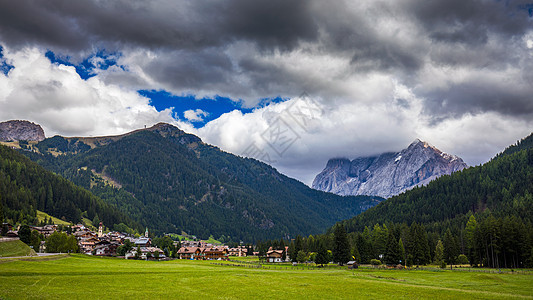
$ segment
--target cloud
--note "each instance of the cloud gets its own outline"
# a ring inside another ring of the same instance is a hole
[[[195,109],[197,110],[187,110],[183,112],[184,118],[192,122],[202,122],[204,121],[204,117],[206,117],[210,114],[200,109]]]
[[[149,105],[149,99],[140,96],[134,91],[127,91],[115,85],[109,85],[103,82],[97,77],[93,77],[87,80],[82,80],[73,67],[59,64],[52,64],[44,55],[43,51],[33,48],[27,48],[13,52],[5,47],[4,56],[14,68],[6,75],[0,73],[0,119],[4,120],[13,119],[26,119],[42,124],[48,137],[57,134],[72,136],[99,135],[119,134],[161,121],[177,123],[171,116],[172,112],[168,110],[159,112],[153,107]]]
[[[0,2],[0,44],[9,50],[3,65],[15,65],[6,76],[0,77],[0,118],[27,118],[45,124],[51,132],[74,134],[100,134],[118,132],[160,120],[172,122],[229,151],[242,154],[251,144],[261,149],[270,149],[263,134],[304,91],[321,106],[321,114],[312,127],[304,129],[291,119],[287,122],[299,137],[273,165],[305,181],[335,155],[352,157],[402,149],[418,136],[446,151],[463,156],[471,165],[487,160],[506,145],[531,131],[533,116],[533,36],[531,6],[527,1],[453,0],[421,1],[335,1],[305,0],[155,1],[69,1],[61,0],[39,1],[20,0]],[[228,97],[248,109],[256,108],[262,99],[279,97],[292,100],[255,109],[252,113],[228,112],[196,130],[189,121],[210,119],[196,110],[183,112],[188,122],[172,119],[171,109],[157,112],[139,90],[166,91],[175,95],[194,95],[196,99]],[[81,80],[72,66],[51,64],[41,55],[48,50],[68,59],[73,65],[89,60],[92,78]],[[96,53],[113,53],[114,64],[107,66]]]

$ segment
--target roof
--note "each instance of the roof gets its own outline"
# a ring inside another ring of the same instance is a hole
[[[271,251],[267,251],[266,255],[268,256],[266,257],[282,257],[283,253],[283,250],[269,250]]]
[[[150,238],[142,237],[134,241],[134,244],[138,245],[142,244],[146,244],[150,242]]]
[[[178,251],[179,254],[190,254],[194,253],[198,250],[200,249],[197,247],[181,247]]]

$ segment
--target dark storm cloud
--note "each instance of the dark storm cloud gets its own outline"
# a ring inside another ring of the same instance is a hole
[[[410,1],[405,7],[405,11],[412,14],[422,25],[428,32],[429,36],[434,40],[446,43],[483,44],[487,42],[488,35],[493,33],[504,35],[508,38],[522,35],[527,30],[531,28],[531,23],[528,19],[529,15],[527,8],[528,1],[497,1],[475,0],[449,0],[445,1]]]
[[[289,49],[295,46],[299,40],[309,40],[317,37],[317,27],[304,0],[247,1],[243,0],[223,1],[127,1],[74,1],[62,0],[38,1],[21,0],[0,2],[0,37],[11,46],[24,46],[31,43],[42,44],[52,48],[75,51],[94,45],[103,47],[118,46],[139,46],[155,49],[161,47],[168,47],[180,49],[219,46],[237,40],[253,40],[263,47],[278,47],[284,49]]]
[[[433,116],[433,122],[438,122],[444,118],[453,117],[459,117],[466,113],[482,113],[488,111],[497,112],[509,116],[513,116],[529,120],[533,119],[533,99],[530,87],[509,82],[497,83],[481,80],[477,81],[464,82],[454,85],[450,88],[445,90],[433,90],[424,95],[427,99],[426,104],[427,114]]]
[[[270,54],[297,52],[304,56],[308,50],[313,56],[347,57],[348,71],[334,72],[339,81],[355,76],[377,73],[390,76],[408,87],[424,85],[426,79],[419,74],[427,67],[482,69],[489,73],[512,67],[520,71],[509,78],[513,81],[529,76],[531,61],[521,39],[531,30],[532,19],[528,10],[533,6],[523,1],[456,0],[383,2],[281,0],[259,1],[240,0],[220,1],[215,0],[193,1],[142,1],[138,0],[92,1],[49,0],[45,1],[0,1],[0,42],[11,48],[30,46],[46,47],[60,53],[82,58],[96,49],[123,52],[149,49],[155,53],[156,59],[135,62],[151,80],[172,91],[211,91],[233,97],[261,97],[296,95],[303,90],[335,98],[348,91],[324,83],[332,78],[315,77],[294,70],[290,64],[277,64]],[[533,88],[524,83],[519,86],[520,92],[500,86],[492,92],[478,91],[487,82],[469,77],[468,82],[450,81],[445,89],[421,89],[418,95],[425,98],[426,113],[437,118],[489,110],[504,114],[521,116],[532,111],[528,100]],[[130,81],[139,87],[143,80],[112,74],[107,77],[122,82]],[[242,42],[248,49],[238,55],[227,50]],[[346,94],[345,99],[358,96]]]

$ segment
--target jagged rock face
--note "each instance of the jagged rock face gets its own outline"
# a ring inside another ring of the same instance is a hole
[[[425,142],[416,139],[408,148],[396,153],[385,153],[378,156],[357,158],[352,161],[344,158],[329,160],[325,169],[313,181],[312,188],[341,195],[373,195],[387,198],[399,194],[416,186],[424,185],[440,176],[461,170],[467,167],[461,158],[444,153]]]
[[[45,139],[44,132],[40,125],[28,121],[16,120],[1,122],[0,125],[0,141],[13,141],[17,140],[37,141],[41,141]]]

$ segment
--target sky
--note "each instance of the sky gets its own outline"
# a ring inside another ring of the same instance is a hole
[[[394,1],[247,0],[149,1],[52,0],[42,1],[0,1],[0,120],[25,119],[41,124],[47,136],[98,136],[124,133],[160,122],[168,122],[228,152],[261,160],[272,165],[285,174],[310,184],[330,158],[367,156],[405,148],[416,138],[426,141],[443,151],[460,156],[471,166],[484,163],[507,146],[533,132],[533,1],[410,0]]]

